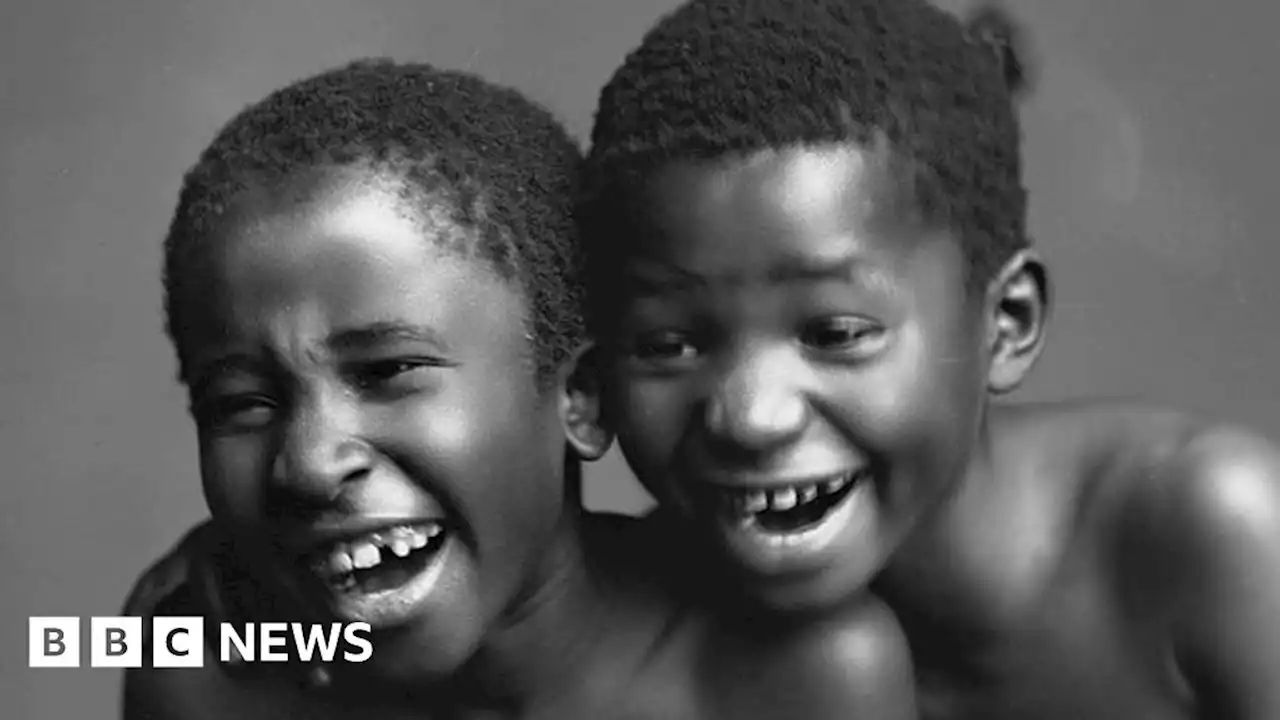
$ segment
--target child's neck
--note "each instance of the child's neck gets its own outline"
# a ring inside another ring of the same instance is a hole
[[[940,659],[958,651],[970,658],[981,657],[984,651],[995,651],[1033,606],[1055,569],[1071,529],[1073,487],[1052,458],[1047,458],[1040,433],[1019,428],[1016,408],[990,408],[979,434],[979,441],[964,473],[956,479],[952,493],[915,531],[896,552],[875,586],[898,614],[918,653]]]
[[[875,590],[887,600],[901,618],[909,633],[924,638],[936,638],[940,645],[979,642],[991,636],[999,622],[989,595],[993,589],[988,583],[984,565],[1001,562],[1000,556],[981,557],[981,539],[976,536],[975,529],[983,527],[1003,505],[1003,478],[993,447],[990,422],[984,421],[978,435],[978,441],[963,473],[955,478],[947,496],[920,524],[896,551],[876,581]]]
[[[628,675],[608,668],[626,661],[634,631],[645,623],[635,623],[637,604],[628,597],[625,588],[606,573],[593,571],[594,563],[586,551],[584,517],[579,507],[567,508],[564,523],[538,571],[532,574],[523,591],[497,620],[466,664],[450,677],[424,682],[408,693],[396,692],[412,704],[435,710],[449,717],[487,716],[491,714],[504,717],[546,716],[550,709],[581,703],[584,689],[594,686],[594,678],[623,678]]]
[[[490,702],[496,697],[519,708],[538,707],[554,703],[559,695],[584,682],[600,654],[598,650],[609,631],[606,620],[610,588],[602,586],[591,573],[583,546],[583,519],[575,507],[566,513],[566,528],[560,533],[541,570],[528,585],[518,601],[511,606],[463,671],[460,679],[471,695]]]

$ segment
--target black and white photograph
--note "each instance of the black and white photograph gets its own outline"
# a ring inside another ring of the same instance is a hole
[[[1279,4],[1258,0],[235,0],[217,2],[25,0],[0,9],[0,237],[0,441],[8,477],[0,506],[0,553],[11,580],[0,596],[0,718],[30,720],[1280,720],[1280,246],[1274,226],[1280,202]]]

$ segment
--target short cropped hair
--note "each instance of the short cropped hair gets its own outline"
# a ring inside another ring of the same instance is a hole
[[[1029,244],[1026,230],[1027,194],[1022,182],[1021,135],[1014,102],[1027,86],[1015,23],[1000,9],[984,8],[966,23],[923,0],[692,0],[657,22],[601,91],[588,155],[580,214],[590,255],[613,254],[606,244],[626,235],[622,221],[641,222],[633,203],[648,174],[667,162],[708,160],[796,146],[887,140],[894,157],[904,162],[915,198],[928,219],[945,224],[961,237],[971,278],[983,283],[1017,250]]]
[[[366,168],[393,178],[412,200],[444,205],[465,239],[449,238],[452,249],[489,263],[505,280],[514,280],[529,305],[527,320],[538,377],[542,380],[567,357],[584,333],[576,225],[573,218],[573,198],[582,162],[581,148],[548,110],[518,92],[467,73],[444,70],[425,63],[399,64],[386,59],[360,60],[290,84],[243,110],[225,125],[186,175],[164,245],[165,329],[177,349],[180,381],[189,382],[188,339],[192,328],[191,303],[200,288],[208,253],[202,251],[235,200],[250,189],[287,187],[331,170]]]

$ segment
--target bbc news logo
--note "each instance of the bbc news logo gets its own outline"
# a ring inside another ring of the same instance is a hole
[[[366,662],[374,651],[368,636],[371,627],[366,623],[341,624],[281,623],[247,623],[241,626],[223,622],[219,626],[219,660],[224,663],[285,662],[295,657],[305,662],[317,660],[328,663],[339,660],[356,663]],[[90,667],[134,668],[143,666],[145,636],[142,617],[91,617],[89,625],[88,646]],[[205,661],[205,621],[199,617],[154,617],[151,621],[150,650],[152,666],[159,668],[202,668]],[[29,667],[70,668],[80,667],[82,659],[81,617],[30,617],[29,622]]]

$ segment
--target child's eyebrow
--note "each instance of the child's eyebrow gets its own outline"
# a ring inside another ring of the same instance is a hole
[[[192,394],[198,395],[215,381],[226,375],[237,372],[254,375],[262,374],[264,370],[264,362],[244,353],[235,353],[219,357],[209,363],[200,365],[194,374],[190,387]]]
[[[866,283],[874,274],[862,259],[851,256],[827,259],[793,258],[779,264],[770,270],[767,280],[772,284],[785,284],[801,282],[817,282],[830,281]]]
[[[698,274],[668,263],[645,259],[629,266],[624,270],[625,282],[629,292],[641,296],[650,296],[701,288],[708,284],[707,279]]]
[[[444,352],[448,350],[448,345],[438,331],[428,326],[398,321],[383,321],[357,327],[338,329],[326,339],[326,346],[335,351],[351,351],[368,350],[383,345],[399,341],[420,342],[432,345]]]

